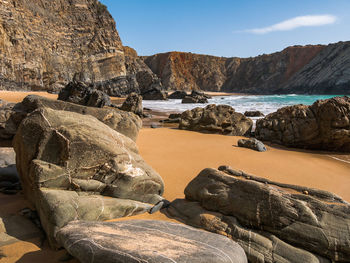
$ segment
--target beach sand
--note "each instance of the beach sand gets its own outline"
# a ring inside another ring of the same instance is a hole
[[[268,151],[263,153],[244,148],[237,148],[237,142],[240,137],[206,134],[169,128],[162,128],[156,129],[144,128],[140,132],[137,142],[141,156],[161,175],[165,183],[165,190],[164,197],[171,201],[175,199],[184,197],[184,190],[187,185],[202,169],[210,167],[215,168],[221,165],[229,165],[233,168],[248,173],[280,182],[317,188],[333,192],[350,202],[350,161],[350,154],[342,154],[326,153],[289,149],[278,146],[267,146]],[[40,239],[25,240],[0,248],[0,263],[6,263],[19,262],[23,263],[36,262],[59,262],[59,258],[64,254],[64,250],[58,251],[51,251],[46,244],[43,248],[39,248]],[[14,196],[8,196],[0,195],[1,212],[8,214],[17,214],[21,208],[28,206],[22,194],[20,193]],[[21,101],[26,94],[15,92],[5,92],[0,92],[0,98],[9,101],[16,102]],[[152,215],[146,214],[120,220],[135,219],[175,220],[167,218],[164,214],[159,212]],[[58,95],[40,93],[40,95],[53,98]],[[1,258],[1,254],[7,257]],[[68,262],[78,262],[72,260]]]

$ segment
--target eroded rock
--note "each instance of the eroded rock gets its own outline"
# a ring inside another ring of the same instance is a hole
[[[143,97],[135,93],[131,93],[126,99],[120,108],[121,110],[129,112],[132,112],[137,115],[141,117],[143,116],[142,98]]]
[[[264,144],[260,141],[254,138],[250,138],[248,139],[242,139],[238,140],[238,146],[241,147],[248,148],[256,151],[263,152],[267,151],[267,150]]]

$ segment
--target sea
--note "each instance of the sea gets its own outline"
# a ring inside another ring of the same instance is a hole
[[[181,112],[198,107],[204,107],[209,104],[223,104],[232,106],[236,112],[244,113],[246,111],[256,110],[260,111],[266,115],[273,112],[277,111],[277,109],[287,106],[299,104],[310,105],[316,101],[330,98],[341,95],[305,95],[290,94],[286,95],[243,95],[221,96],[214,96],[205,104],[182,104],[180,99],[171,99],[167,101],[151,101],[143,100],[143,107],[145,107],[155,111],[170,112]]]

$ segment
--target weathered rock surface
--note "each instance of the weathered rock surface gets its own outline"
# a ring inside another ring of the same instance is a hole
[[[111,101],[108,95],[101,91],[95,89],[82,82],[70,82],[65,88],[61,90],[58,96],[58,100],[66,101],[69,102],[81,105],[93,107],[97,107],[101,108],[105,106],[111,106]]]
[[[89,82],[97,82],[109,80],[126,74],[124,53],[122,44],[115,26],[115,22],[105,6],[98,1],[92,0],[43,0],[8,0],[0,2],[0,18],[3,22],[0,26],[0,64],[3,70],[0,75],[0,85],[2,89],[33,89],[58,90],[66,85],[77,73],[83,75],[85,80]]]
[[[192,110],[189,110],[182,113],[179,128],[182,129],[197,131],[230,135],[240,136],[249,134],[251,130],[253,123],[250,119],[245,117],[243,114],[235,112],[233,108],[227,105],[216,105],[212,104],[202,108],[198,107]]]
[[[48,108],[56,110],[63,110],[69,112],[74,112],[85,115],[91,115],[115,130],[125,135],[134,140],[136,140],[139,130],[142,126],[142,120],[134,114],[112,108],[101,108],[88,107],[62,101],[48,99],[46,98],[34,95],[28,95],[22,102],[17,104],[13,109],[12,107],[7,119],[5,118],[4,122],[0,121],[0,127],[7,127],[3,130],[0,129],[0,139],[6,141],[11,141],[17,131],[17,129],[22,120],[30,113],[39,108]],[[6,133],[6,136],[1,135]]]
[[[44,229],[48,235],[51,245],[55,246],[55,234],[59,229],[72,220],[104,220],[146,212],[156,203],[160,201],[164,186],[161,177],[140,157],[135,143],[129,138],[118,132],[91,116],[46,107],[37,109],[31,113],[21,122],[13,142],[16,153],[16,163],[25,196],[37,209]]]
[[[260,141],[254,138],[250,138],[248,139],[242,139],[238,140],[238,146],[241,147],[248,148],[256,151],[263,152],[267,151],[267,150],[264,144]]]
[[[82,262],[122,262],[126,263],[137,262],[147,262],[151,263],[166,262],[220,263],[225,262],[246,263],[247,259],[241,247],[231,240],[222,236],[193,228],[180,224],[163,221],[145,220],[128,220],[130,221],[101,223],[102,222],[84,222],[78,221],[72,222],[58,232],[58,240],[68,251],[71,254]]]
[[[120,109],[124,111],[131,112],[141,117],[143,116],[143,115],[142,96],[139,95],[135,93],[131,93],[126,99],[120,108]]]
[[[220,170],[212,169],[205,169],[186,187],[185,192],[186,200],[178,200],[172,203],[167,211],[170,215],[180,218],[191,225],[228,236],[239,243],[245,251],[250,262],[313,262],[317,263],[326,262],[348,262],[350,255],[350,205],[339,197],[326,191],[274,182],[237,171],[223,165]]]
[[[338,97],[326,100],[320,100],[309,106],[301,105],[297,105],[281,108],[276,112],[268,115],[264,118],[257,121],[256,126],[255,135],[259,140],[269,141],[291,147],[337,151],[350,151],[350,97]]]
[[[170,99],[184,99],[187,95],[188,94],[184,91],[179,90],[177,91],[176,91],[172,93],[167,97]]]
[[[258,111],[247,111],[243,114],[247,117],[263,117],[265,116],[262,112]]]
[[[13,114],[13,108],[15,104],[13,103],[9,103],[5,101],[1,100],[0,107],[0,146],[11,146],[11,141],[16,131],[18,123],[17,122],[12,116]]]
[[[182,99],[182,103],[208,103],[208,98],[212,98],[211,97],[203,93],[195,91],[191,91],[193,92],[191,94],[186,96]]]

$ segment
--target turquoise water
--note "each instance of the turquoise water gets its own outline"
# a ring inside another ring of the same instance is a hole
[[[291,94],[289,95],[246,95],[224,96],[220,96],[214,97],[209,100],[209,104],[224,104],[232,106],[238,112],[243,112],[250,110],[258,110],[264,113],[265,115],[274,112],[281,107],[298,104],[311,105],[316,101],[322,99],[326,99],[334,97],[340,95],[299,95]],[[180,100],[170,100],[168,101],[143,101],[143,106],[154,110],[183,112],[183,111],[197,107],[202,107],[208,104],[182,104]]]

